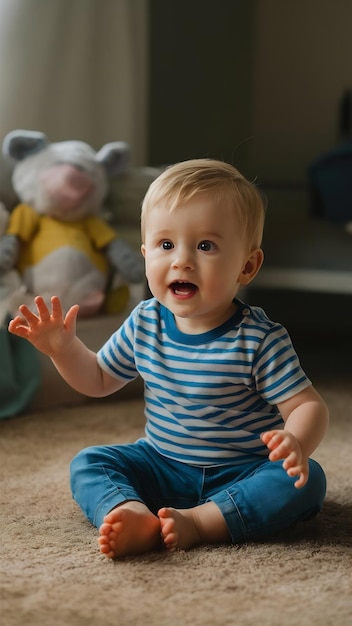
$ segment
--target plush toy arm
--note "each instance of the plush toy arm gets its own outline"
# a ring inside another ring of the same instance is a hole
[[[115,238],[106,248],[107,257],[114,268],[119,271],[125,280],[132,283],[136,283],[141,282],[144,278],[144,263],[142,257],[137,254],[125,241],[119,238]]]
[[[15,266],[18,256],[20,244],[17,236],[8,234],[1,237],[0,242],[0,272],[6,272],[10,270]]]

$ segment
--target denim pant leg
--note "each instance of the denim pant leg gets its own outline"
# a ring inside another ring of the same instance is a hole
[[[72,461],[70,466],[71,488],[73,497],[91,523],[99,528],[103,520],[104,516],[116,506],[128,500],[142,501],[155,515],[161,506],[173,506],[177,508],[188,508],[198,504],[199,496],[203,483],[203,473],[201,469],[191,467],[163,457],[144,440],[140,440],[135,443],[112,446],[94,446],[81,450]]]
[[[276,462],[266,461],[255,468],[252,474],[236,482],[209,498],[219,507],[227,523],[233,542],[263,538],[288,527],[298,521],[308,519],[320,512],[326,492],[326,481],[324,472],[318,463],[310,459],[309,464],[309,478],[307,484],[303,487],[298,489],[294,487],[295,478],[290,478],[282,467],[282,462]]]
[[[117,505],[127,500],[141,500],[140,495],[133,485],[133,481],[129,479],[130,468],[132,467],[133,455],[129,466],[127,461],[128,455],[119,453],[120,446],[93,446],[81,450],[72,460],[70,466],[70,480],[72,495],[84,514],[93,525],[99,527],[105,515]]]

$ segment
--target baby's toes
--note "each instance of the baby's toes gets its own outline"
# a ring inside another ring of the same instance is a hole
[[[172,550],[176,548],[177,544],[177,534],[175,531],[175,525],[173,520],[169,520],[161,525],[161,535],[163,542],[165,546],[168,550]]]
[[[105,535],[103,535],[98,537],[98,542],[101,547],[106,546],[110,547],[109,546],[109,537]]]
[[[99,530],[99,534],[102,535],[109,535],[111,532],[112,528],[111,524],[107,523],[104,523],[100,526]]]
[[[166,538],[169,534],[174,533],[175,529],[175,522],[173,518],[164,519],[159,517],[160,521],[161,529],[161,534],[163,538]]]
[[[169,551],[173,551],[177,549],[177,535],[174,533],[169,533],[169,534],[163,537],[163,542],[165,546],[165,548]]]
[[[110,544],[115,542],[116,541],[118,537],[118,533],[117,533],[112,530],[108,537],[107,537]]]
[[[109,544],[100,544],[100,552],[109,558],[114,558],[114,553]]]

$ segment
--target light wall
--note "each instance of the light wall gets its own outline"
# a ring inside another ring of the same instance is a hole
[[[146,130],[148,51],[147,47],[148,29],[148,0],[0,0],[0,143],[7,132],[19,128],[44,131],[51,140],[78,139],[88,142],[98,149],[106,142],[124,140],[130,144],[133,164],[146,163]]]

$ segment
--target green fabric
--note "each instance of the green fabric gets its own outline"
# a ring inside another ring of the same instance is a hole
[[[40,362],[39,355],[35,348],[27,341],[8,332],[7,328],[0,328],[0,418],[8,418],[19,414],[24,411],[31,401],[39,386],[41,379]]]

